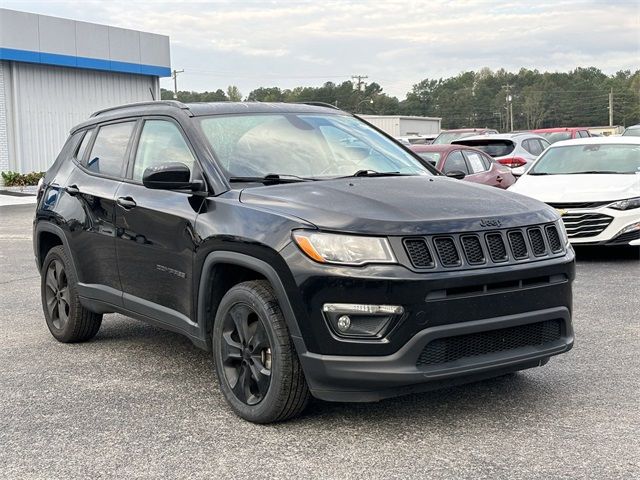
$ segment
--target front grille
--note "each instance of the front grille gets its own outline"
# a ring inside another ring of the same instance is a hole
[[[487,266],[497,266],[513,263],[522,263],[561,255],[565,251],[556,225],[548,223],[543,225],[482,232],[458,233],[443,235],[397,238],[391,238],[393,249],[404,249],[411,266],[417,269],[432,269],[437,270],[467,268],[481,268]]]
[[[585,208],[597,208],[613,202],[609,201],[606,201],[604,202],[582,202],[566,203],[568,202],[562,203],[548,203],[548,205],[554,208],[559,209]]]
[[[422,238],[410,238],[403,241],[407,253],[413,265],[417,268],[429,268],[434,266],[433,258],[429,250],[426,240]]]
[[[489,251],[491,258],[494,262],[502,262],[507,260],[507,253],[505,245],[501,234],[497,233],[491,233],[486,235],[486,239]]]
[[[442,265],[446,267],[457,266],[461,264],[460,256],[459,255],[455,243],[453,239],[449,237],[439,237],[434,239],[434,243],[437,251]]]
[[[545,229],[547,234],[547,238],[551,249],[554,252],[558,252],[562,250],[562,245],[558,231],[555,225],[547,225]]]
[[[467,235],[461,237],[462,246],[468,263],[472,265],[476,265],[485,263],[485,259],[481,244],[478,236],[474,235]]]
[[[529,228],[528,231],[529,238],[533,252],[535,256],[540,256],[545,255],[546,249],[545,242],[541,230],[538,228]]]
[[[569,213],[562,216],[562,217],[567,233],[570,238],[582,238],[596,236],[603,232],[612,221],[614,218],[607,215],[594,213]]]
[[[526,243],[524,236],[522,232],[518,230],[519,231],[510,231],[508,234],[509,240],[514,258],[519,259],[523,259],[528,258],[528,251]]]
[[[457,336],[435,339],[426,345],[417,359],[416,366],[421,367],[444,364],[468,358],[507,351],[525,347],[541,346],[557,341],[561,338],[561,320],[556,319],[524,325]]]

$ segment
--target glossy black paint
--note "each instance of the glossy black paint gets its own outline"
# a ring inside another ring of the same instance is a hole
[[[83,305],[97,312],[120,312],[183,334],[202,348],[210,348],[211,323],[221,296],[234,282],[265,277],[273,286],[310,384],[325,399],[347,398],[331,392],[331,381],[321,367],[331,356],[391,360],[384,368],[402,370],[404,363],[393,364],[393,356],[433,329],[452,328],[499,318],[527,318],[535,312],[564,308],[570,328],[571,286],[574,276],[574,257],[571,248],[554,258],[515,265],[442,272],[417,272],[405,264],[350,267],[320,264],[308,258],[292,243],[291,232],[300,228],[389,237],[396,246],[401,236],[487,231],[487,225],[501,224],[501,229],[553,222],[558,218],[554,210],[539,202],[509,192],[439,176],[359,178],[265,186],[228,184],[193,116],[249,111],[291,111],[345,114],[336,110],[304,105],[195,105],[185,110],[161,104],[107,111],[76,127],[72,134],[91,129],[100,123],[133,118],[137,123],[121,178],[101,177],[88,173],[74,156],[81,134],[73,136],[46,177],[44,191],[38,202],[34,224],[34,250],[40,267],[48,244],[64,244],[75,266]],[[198,192],[151,189],[131,180],[134,147],[146,118],[167,119],[179,125],[198,162],[193,177],[203,182]],[[368,341],[340,338],[331,333],[321,312],[323,304],[329,302],[402,305],[406,312],[384,339]],[[543,277],[557,279],[546,285],[482,295],[428,301],[430,291]],[[522,369],[559,352],[544,352],[517,365]],[[565,347],[570,348],[573,336],[567,336]],[[336,392],[345,389],[336,380]]]

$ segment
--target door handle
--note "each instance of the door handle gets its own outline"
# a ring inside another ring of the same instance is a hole
[[[74,196],[80,193],[80,191],[76,184],[65,187],[65,190],[69,195]]]
[[[130,197],[118,197],[117,200],[117,204],[126,210],[132,209],[133,208],[137,206],[137,203]]]
[[[498,175],[496,178],[496,181],[501,182],[503,179],[503,177]]]

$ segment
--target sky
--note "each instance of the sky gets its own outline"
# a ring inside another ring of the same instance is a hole
[[[384,1],[185,1],[181,2],[121,0],[47,1],[0,0],[2,7],[170,35],[172,67],[185,70],[178,76],[179,90],[206,91],[236,85],[245,96],[256,87],[319,86],[328,81],[339,83],[351,79],[351,75],[364,75],[381,85],[386,93],[403,98],[413,85],[426,78],[439,78],[485,67],[517,71],[522,67],[544,71],[566,71],[579,67],[596,66],[607,73],[640,69],[640,0],[550,0]],[[161,87],[173,88],[171,79],[161,79]]]

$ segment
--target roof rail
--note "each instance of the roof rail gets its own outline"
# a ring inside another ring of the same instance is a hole
[[[317,106],[329,108],[336,110],[341,110],[340,108],[335,105],[326,102],[314,101],[304,101],[300,102],[293,102],[299,104],[303,104],[313,106]]]
[[[190,108],[185,104],[175,100],[159,100],[155,101],[139,102],[134,103],[126,104],[113,107],[109,107],[95,112],[91,115],[91,118],[96,117],[105,113],[122,109],[130,108],[135,107],[152,106],[161,105],[179,108],[184,110],[188,110]]]

